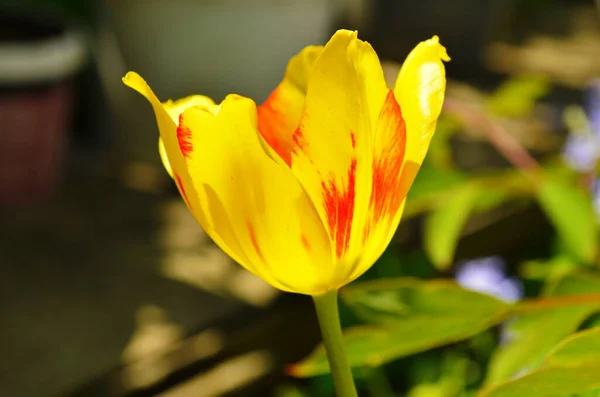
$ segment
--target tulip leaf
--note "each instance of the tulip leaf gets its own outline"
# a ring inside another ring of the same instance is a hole
[[[468,181],[467,175],[452,169],[441,169],[430,166],[424,164],[419,171],[415,180],[408,193],[407,202],[407,206],[413,200],[437,195],[441,192],[447,191],[463,184]]]
[[[493,114],[508,117],[520,118],[529,115],[533,110],[537,100],[547,94],[550,88],[550,84],[545,78],[534,76],[518,76],[505,82],[488,98],[487,107]]]
[[[546,359],[547,365],[574,366],[596,366],[600,368],[600,327],[595,327],[574,334],[564,339],[550,354]]]
[[[558,280],[570,273],[577,271],[581,266],[581,265],[573,260],[573,258],[567,255],[558,255],[546,260],[534,260],[523,263],[520,270],[520,276],[526,279],[533,280]]]
[[[510,306],[494,297],[465,289],[454,282],[449,280],[432,280],[428,281],[408,277],[404,278],[381,279],[352,285],[342,290],[341,296],[345,304],[364,322],[372,324],[403,324],[423,316],[446,316],[450,317],[465,316],[485,316],[489,314],[495,315],[506,312]]]
[[[577,394],[575,397],[600,397],[600,389],[596,389],[596,390],[589,391],[582,393]]]
[[[451,169],[440,169],[424,164],[421,168],[407,196],[406,205],[403,215],[403,220],[429,211],[439,206],[440,198],[451,194],[462,187],[468,180],[466,175],[455,170]]]
[[[476,396],[478,397],[570,397],[574,394],[600,389],[600,366],[582,367],[547,367],[541,368],[521,377],[484,390]]]
[[[600,390],[600,326],[576,333],[564,339],[546,358],[543,366],[513,380],[509,380],[482,391],[478,397],[536,397],[569,396],[575,393],[584,393],[588,396],[593,396],[589,391]]]
[[[279,388],[276,393],[276,397],[306,397],[306,394],[302,393],[300,390],[295,387],[291,386],[286,386]]]
[[[540,181],[541,185],[537,193],[537,197],[541,206],[554,226],[559,237],[572,254],[581,260],[589,263],[593,261],[596,253],[597,241],[596,216],[591,199],[578,187],[565,182],[549,178],[546,178]]]
[[[503,332],[505,340],[496,350],[492,357],[485,382],[487,386],[508,380],[520,373],[533,370],[543,364],[545,358],[549,353],[562,339],[576,331],[581,324],[593,313],[600,311],[600,304],[596,302],[590,302],[567,307],[553,308],[543,308],[534,312],[521,315],[505,325]],[[600,293],[600,277],[592,272],[580,272],[568,274],[554,284],[551,290],[546,292],[548,296],[561,296],[577,294]]]
[[[492,297],[463,289],[454,283],[446,281],[424,281],[400,278],[367,282],[344,289],[343,298],[347,304],[360,318],[374,325],[358,326],[347,329],[345,336],[345,343],[350,363],[352,367],[378,366],[390,361],[439,346],[468,338],[502,321],[510,306]],[[310,356],[292,367],[290,373],[300,377],[308,377],[327,373],[329,368],[324,349],[320,345]]]
[[[447,203],[439,207],[428,215],[425,223],[424,232],[424,249],[434,264],[438,269],[445,270],[450,266],[463,228],[469,216],[476,204],[481,191],[481,186],[470,184],[455,192],[453,196],[449,197]]]

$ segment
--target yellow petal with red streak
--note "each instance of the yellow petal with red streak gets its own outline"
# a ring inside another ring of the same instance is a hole
[[[443,103],[446,80],[444,66],[442,60],[449,61],[448,56],[444,47],[440,45],[437,36],[419,44],[408,56],[401,69],[394,91],[394,95],[389,94],[381,111],[374,138],[373,187],[370,206],[371,222],[365,229],[364,252],[356,271],[357,276],[378,259],[390,242],[400,221],[408,192],[426,155]]]
[[[214,223],[228,223],[235,234],[235,243],[240,250],[238,257],[247,258],[241,264],[260,276],[266,281],[279,289],[307,294],[318,294],[326,291],[330,283],[326,269],[331,268],[332,258],[327,233],[312,203],[288,167],[277,162],[266,153],[264,141],[257,129],[256,106],[252,100],[236,95],[229,95],[214,114],[201,107],[193,107],[186,110],[181,117],[178,132],[180,144],[188,148],[185,159],[197,191],[203,190],[219,204],[220,214],[218,220],[213,208],[204,209],[215,217]]]
[[[308,78],[314,64],[322,50],[323,46],[308,46],[289,61],[284,78],[263,104],[258,107],[258,129],[265,140],[284,162],[290,165],[291,161],[292,135],[299,123],[303,112]]]
[[[145,81],[136,72],[129,72],[123,79],[124,83],[144,96],[152,105],[160,132],[159,145],[159,151],[165,167],[176,183],[181,195],[192,213],[205,230],[218,245],[236,261],[245,260],[237,255],[237,247],[231,246],[229,242],[225,243],[233,233],[229,225],[215,222],[205,210],[209,205],[211,198],[206,196],[201,192],[196,191],[183,154],[177,135],[176,114],[190,106],[196,106],[200,104],[208,106],[216,106],[210,99],[200,96],[189,97],[175,102],[168,101],[163,105]]]
[[[403,118],[401,109],[395,98],[394,93],[390,90],[380,112],[373,137],[373,161],[372,184],[367,224],[364,230],[363,239],[364,244],[361,258],[353,276],[360,275],[374,263],[387,247],[398,225],[404,206],[406,195],[402,188],[403,168],[407,135],[406,126]]]
[[[305,111],[299,126],[293,135],[292,170],[309,194],[329,232],[333,253],[339,263],[330,270],[334,289],[349,282],[349,276],[357,264],[363,245],[363,232],[367,219],[372,181],[373,142],[372,135],[375,131],[380,112],[388,92],[378,58],[369,44],[358,39],[356,32],[340,30],[329,41],[318,58],[309,77]]]

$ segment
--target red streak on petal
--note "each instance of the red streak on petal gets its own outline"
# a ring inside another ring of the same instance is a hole
[[[293,146],[292,147],[292,152],[296,154],[305,151],[307,143],[302,129],[303,127],[301,123],[296,129],[292,137]]]
[[[309,251],[311,250],[311,246],[309,241],[306,235],[302,234],[301,236],[301,240],[303,245],[307,251]]]
[[[246,225],[248,231],[252,246],[261,261],[265,262],[264,257],[260,248],[257,241],[254,229],[252,225],[249,221],[248,222],[247,220]]]
[[[336,257],[341,258],[344,253],[348,248],[350,241],[356,192],[356,173],[357,159],[353,158],[348,169],[347,182],[345,189],[340,189],[333,178],[326,182],[321,182],[324,205],[330,234],[335,243]],[[355,133],[351,133],[352,138]]]
[[[181,177],[177,174],[175,174],[175,180],[177,185],[184,200],[188,206],[189,207],[191,208],[191,205],[184,187],[182,181]]]
[[[400,108],[391,90],[390,90],[379,116],[376,131],[376,139],[386,139],[382,142],[378,142],[377,146],[382,150],[375,154],[373,169],[372,193],[370,200],[370,207],[372,214],[372,223],[376,224],[381,221],[384,216],[393,217],[398,211],[406,193],[405,189],[401,189],[402,181],[402,167],[405,153],[406,135],[406,129]]]
[[[182,113],[179,118],[179,125],[177,129],[177,137],[180,149],[184,157],[189,158],[193,150],[193,146],[191,141],[192,139],[192,132],[190,128],[186,126],[184,120]]]
[[[260,133],[270,147],[290,166],[291,164],[291,139],[295,126],[289,126],[290,122],[285,116],[284,109],[280,109],[285,105],[278,86],[270,95],[266,101],[257,108],[257,127]]]

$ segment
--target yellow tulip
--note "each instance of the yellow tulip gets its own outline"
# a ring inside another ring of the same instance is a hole
[[[426,154],[443,102],[445,86],[445,72],[442,60],[450,60],[436,36],[420,43],[404,62],[393,90],[387,88],[379,58],[370,45],[358,39],[356,32],[340,30],[323,46],[307,47],[290,60],[283,80],[262,105],[258,106],[250,99],[234,94],[228,95],[218,106],[209,97],[197,96],[161,103],[143,79],[133,71],[124,76],[124,83],[144,95],[153,106],[160,132],[159,148],[165,167],[174,180],[189,209],[210,237],[237,262],[275,287],[288,292],[317,295],[336,290],[355,279],[371,267],[388,245],[400,221],[407,193]]]

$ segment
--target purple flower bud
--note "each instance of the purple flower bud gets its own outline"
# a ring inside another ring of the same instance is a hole
[[[464,288],[494,296],[509,303],[520,299],[523,294],[521,282],[516,278],[507,278],[505,274],[505,262],[499,257],[486,257],[467,261],[462,263],[457,270],[456,277],[457,282]]]

